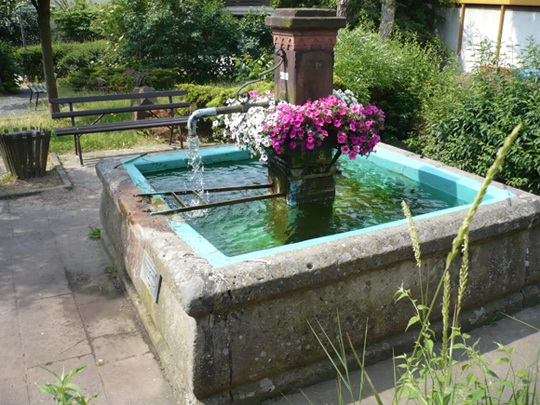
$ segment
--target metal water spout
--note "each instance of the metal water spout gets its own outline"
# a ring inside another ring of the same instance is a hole
[[[236,113],[243,113],[247,112],[250,108],[255,107],[268,107],[270,102],[265,102],[251,103],[247,102],[242,104],[231,106],[227,106],[207,108],[199,109],[193,112],[190,116],[188,120],[188,137],[192,137],[197,136],[197,131],[196,127],[197,121],[201,118],[220,115]]]

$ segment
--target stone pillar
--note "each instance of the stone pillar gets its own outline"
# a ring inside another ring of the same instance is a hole
[[[336,43],[337,31],[346,26],[346,18],[336,17],[336,10],[326,9],[276,9],[274,13],[266,19],[266,24],[272,28],[275,49],[282,49],[285,53],[285,62],[274,74],[276,100],[285,100],[292,104],[303,104],[307,101],[325,97],[333,93],[333,74],[334,54],[333,49]],[[280,57],[276,56],[276,62],[280,61]]]
[[[285,100],[292,104],[300,105],[310,100],[314,100],[331,95],[333,90],[333,74],[334,54],[333,49],[336,43],[338,29],[346,26],[346,18],[338,17],[333,9],[276,9],[273,15],[266,19],[266,24],[272,28],[275,48],[285,51],[285,61],[275,72],[274,80],[276,100]],[[284,192],[287,203],[291,205],[319,202],[332,201],[335,196],[335,178],[336,169],[333,165],[333,149],[327,148],[304,152],[286,151],[281,155],[270,155],[268,161],[269,179],[274,185],[274,192]],[[276,64],[281,59],[276,56]]]

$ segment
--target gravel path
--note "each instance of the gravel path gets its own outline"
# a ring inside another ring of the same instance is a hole
[[[21,115],[29,112],[33,112],[35,107],[35,96],[31,103],[29,102],[30,94],[30,90],[26,88],[21,88],[17,94],[4,96],[0,96],[0,117]],[[47,108],[46,103],[41,101],[41,97],[38,106],[38,111],[42,110]],[[47,100],[42,94],[43,100]]]

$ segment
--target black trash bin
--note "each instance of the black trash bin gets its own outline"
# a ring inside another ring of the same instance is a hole
[[[0,133],[0,153],[8,170],[20,179],[45,176],[46,171],[51,131],[44,129],[32,129],[28,130],[24,128],[20,132],[17,128],[10,132]]]

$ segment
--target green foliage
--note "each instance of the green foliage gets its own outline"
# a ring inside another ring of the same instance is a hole
[[[173,69],[168,69],[156,68],[145,71],[140,71],[123,67],[91,66],[93,67],[84,67],[70,73],[67,79],[67,83],[76,90],[101,91],[110,93],[131,92],[135,87],[146,86],[150,86],[157,90],[168,90],[173,89],[180,80],[180,76],[177,70]]]
[[[14,46],[23,46],[23,40],[22,31],[24,31],[25,44],[39,44],[39,31],[37,21],[37,14],[35,8],[30,5],[18,0],[3,0],[0,4],[0,41],[4,41]]]
[[[249,13],[238,20],[238,26],[237,30],[238,40],[238,55],[248,55],[252,58],[257,59],[266,54],[272,54],[274,48],[271,28],[265,24],[266,15],[262,13],[257,13],[250,11]]]
[[[20,75],[26,78],[30,81],[43,81],[44,77],[42,60],[41,47],[38,45],[33,45],[26,48],[27,49],[19,48],[17,53],[20,63]],[[53,50],[54,53],[54,47]]]
[[[52,47],[63,47],[67,51],[56,54],[58,59],[55,63],[55,70],[58,78],[64,78],[75,72],[104,63],[106,59],[106,48],[108,44],[103,40],[89,42],[66,44],[57,44]]]
[[[520,64],[522,68],[536,69],[540,69],[540,44],[537,43],[532,36],[526,38],[527,43],[525,47],[521,51],[519,57]]]
[[[53,43],[53,58],[55,66],[55,73],[59,79],[66,77],[72,72],[101,63],[106,62],[106,44],[104,40],[91,42],[81,43]],[[29,46],[25,49],[21,48],[17,49],[17,54],[20,61],[20,75],[25,77],[30,81],[39,82],[44,81],[41,47],[38,45]]]
[[[419,137],[411,142],[411,146],[421,153],[442,162],[479,175],[484,175],[508,132],[518,123],[522,123],[523,127],[522,134],[507,156],[507,162],[501,169],[497,178],[501,182],[535,193],[540,193],[540,120],[540,86],[537,79],[526,79],[511,75],[507,70],[495,69],[479,70],[467,77],[446,71],[447,79],[433,87],[433,95],[426,100],[423,114],[425,122]]]
[[[88,238],[92,240],[97,240],[101,239],[101,228],[93,227],[92,228],[91,226],[90,231],[88,234]]]
[[[19,83],[17,61],[15,50],[7,43],[0,40],[0,94],[7,94],[16,93],[19,88]]]
[[[88,397],[81,394],[81,388],[77,385],[69,382],[71,379],[85,369],[84,365],[83,367],[79,367],[72,370],[67,374],[63,373],[60,375],[49,369],[42,367],[48,372],[54,376],[56,380],[54,383],[49,383],[39,386],[39,388],[42,392],[52,395],[56,405],[89,405],[98,395],[93,395]]]
[[[71,41],[80,42],[97,40],[101,38],[101,34],[97,23],[100,7],[96,5],[89,5],[86,0],[75,0],[73,4],[53,11],[52,16],[56,26],[55,32],[59,33],[64,41]]]
[[[340,30],[335,51],[335,73],[341,83],[352,91],[363,104],[375,104],[385,112],[386,118],[383,140],[404,139],[414,130],[420,114],[423,99],[432,82],[438,77],[442,60],[434,48],[421,46],[417,41],[404,39],[399,37],[383,41],[370,25],[364,24],[352,30]]]
[[[146,0],[114,0],[111,4],[107,25],[109,38],[116,44],[118,52],[124,59],[125,64],[140,70],[151,68],[178,68],[186,80],[206,81],[231,75],[234,65],[232,60],[238,37],[237,24],[233,16],[225,10],[222,0],[210,0],[206,1],[190,0],[179,2],[175,0],[150,1]]]
[[[235,81],[240,84],[252,80],[258,79],[260,74],[272,68],[275,63],[273,53],[264,53],[258,58],[254,58],[247,54],[240,58],[235,58]],[[264,79],[268,79],[272,77],[272,73],[270,73],[265,77],[261,77]]]
[[[336,0],[305,0],[301,1],[295,0],[272,0],[270,3],[272,7],[277,8],[336,8]]]
[[[117,56],[117,64],[129,66],[137,70],[146,70],[156,68],[174,68],[178,70],[182,81],[201,83],[212,81],[230,81],[235,75],[235,58],[241,59],[245,57],[257,59],[271,48],[272,40],[269,28],[264,25],[264,16],[252,13],[242,19],[236,19],[225,9],[223,0],[209,0],[205,1],[189,0],[179,2],[175,0],[112,0],[106,13],[105,34],[112,44],[111,53]]]
[[[192,103],[192,109],[211,107],[218,107],[227,105],[227,100],[235,96],[238,86],[235,85],[231,86],[217,86],[189,84],[181,84],[177,87],[188,91],[188,98]],[[269,90],[273,91],[273,82],[257,82],[246,89],[247,91],[254,90],[261,92]]]

